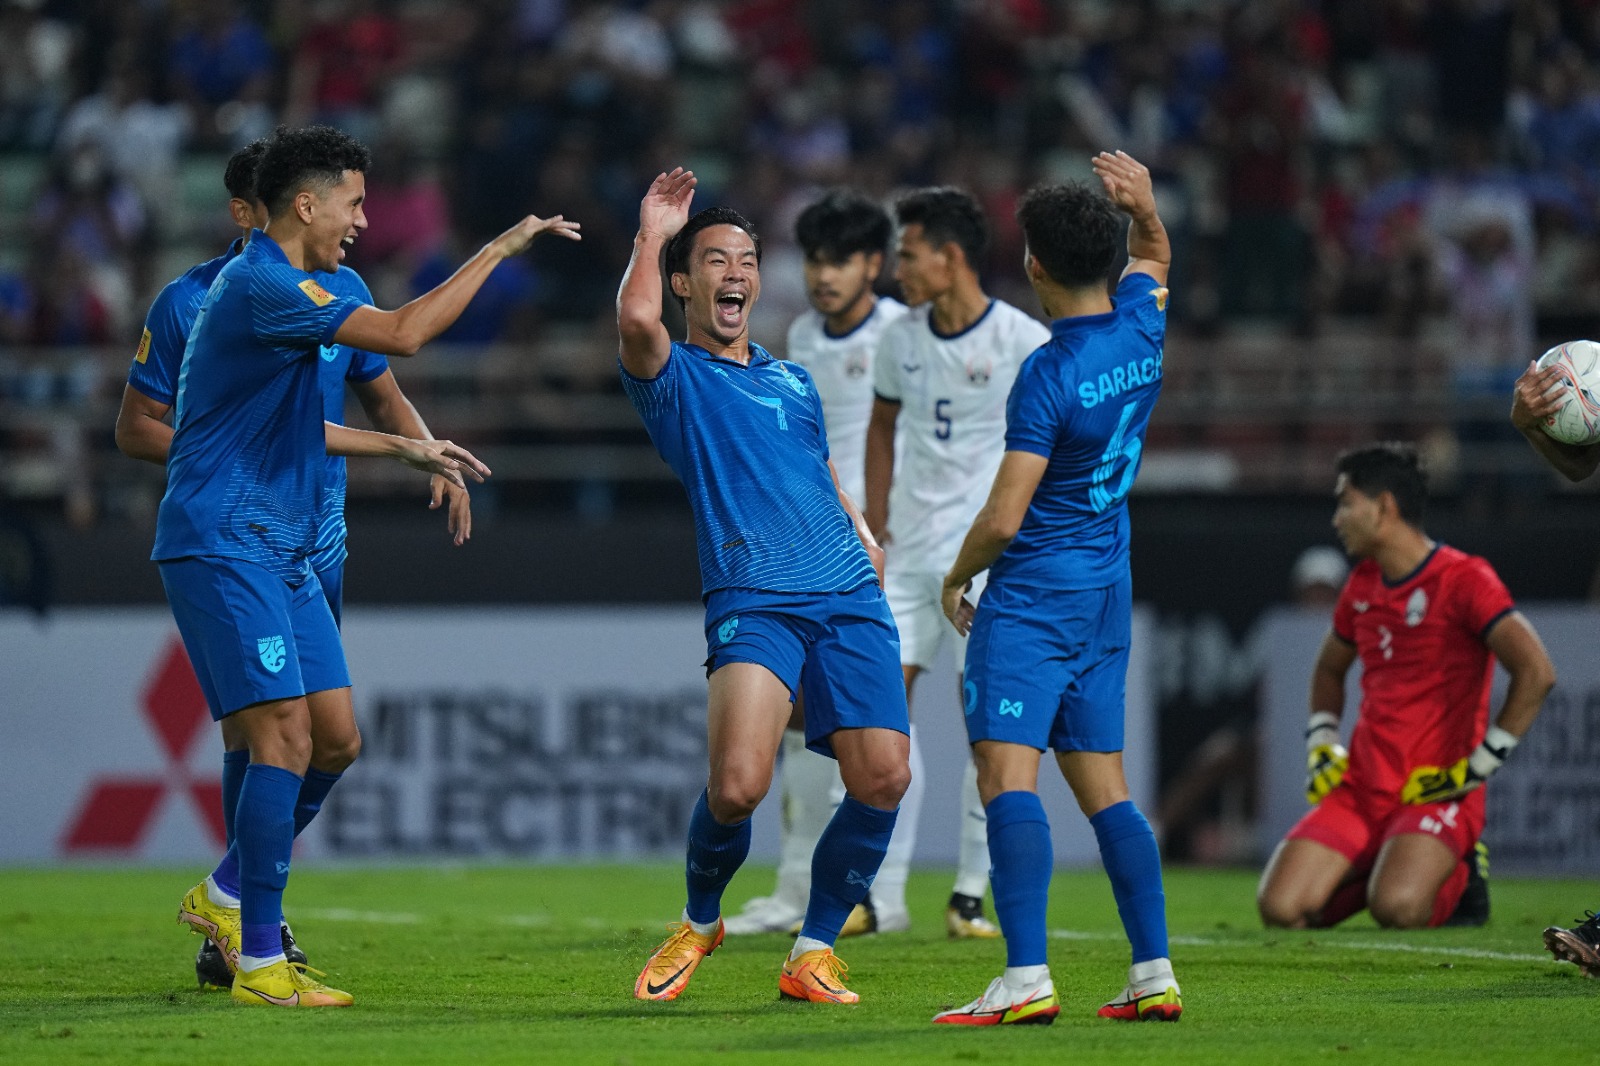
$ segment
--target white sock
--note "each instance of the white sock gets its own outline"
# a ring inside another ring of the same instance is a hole
[[[225,908],[236,909],[240,907],[240,900],[235,896],[227,892],[217,884],[212,876],[208,875],[205,881],[207,895],[210,901]]]
[[[1130,965],[1128,983],[1135,986],[1169,981],[1174,988],[1177,984],[1169,958],[1159,958]]]
[[[1004,982],[1007,988],[1016,991],[1023,991],[1033,988],[1049,978],[1049,968],[1046,963],[1032,966],[1007,967],[1004,972]]]
[[[982,900],[988,890],[990,862],[987,835],[987,815],[978,793],[976,767],[969,757],[963,777],[961,796],[962,813],[958,870],[953,892]]]
[[[774,896],[803,912],[809,900],[812,856],[816,845],[844,794],[837,762],[806,748],[804,731],[786,729],[782,739],[783,762],[781,788],[783,811],[778,882]]]
[[[682,914],[681,920],[689,925],[695,933],[704,936],[713,936],[717,931],[719,922],[705,923],[699,923],[692,920],[685,909]]]
[[[808,952],[820,950],[831,950],[833,945],[810,937],[798,936],[789,957],[791,961]]]
[[[256,957],[241,954],[238,958],[239,969],[243,972],[251,972],[286,960],[284,953],[280,952],[270,957]]]
[[[909,731],[911,783],[901,800],[895,825],[885,857],[871,889],[871,898],[879,918],[903,915],[907,909],[905,894],[916,839],[917,829],[926,788],[924,769],[916,725],[912,724]]]

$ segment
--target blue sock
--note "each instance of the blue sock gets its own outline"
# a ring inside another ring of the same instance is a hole
[[[1028,791],[1008,791],[995,796],[986,806],[991,867],[990,877],[996,915],[1006,940],[1007,967],[1046,965],[1047,959],[1047,910],[1049,889],[1053,868],[1053,847],[1048,819],[1038,794]]]
[[[299,792],[294,810],[294,833],[297,837],[320,811],[323,801],[342,775],[337,773],[326,773],[313,768],[308,768]]]
[[[1096,834],[1102,862],[1110,879],[1120,915],[1132,948],[1132,960],[1134,964],[1168,956],[1165,902],[1158,845],[1146,819],[1131,801],[1123,801],[1097,813],[1089,820]]]
[[[832,945],[855,906],[865,899],[887,851],[897,816],[897,810],[885,811],[865,804],[847,794],[823,832],[813,852],[811,888],[801,936]]]
[[[238,845],[236,839],[229,847],[211,876],[216,885],[235,898],[239,898],[241,893]]]
[[[240,870],[242,941],[242,954],[258,957],[272,957],[282,952],[280,931],[282,894],[287,882],[294,837],[294,807],[303,781],[300,776],[279,767],[252,763],[245,774],[238,805],[236,852]]]
[[[689,825],[686,870],[688,897],[687,912],[691,920],[704,924],[716,923],[721,913],[720,902],[724,890],[748,854],[751,838],[751,822],[749,817],[728,826],[717,822],[709,810],[707,793],[703,791],[692,813]]]
[[[245,772],[250,760],[248,748],[235,751],[225,751],[223,757],[223,768],[221,784],[221,793],[226,845],[232,847],[235,836],[235,815]]]

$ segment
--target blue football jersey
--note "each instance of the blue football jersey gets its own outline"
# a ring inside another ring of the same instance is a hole
[[[1167,290],[1146,274],[1134,273],[1120,281],[1111,313],[1062,319],[1052,323],[1051,338],[1025,360],[1007,400],[1006,449],[1044,455],[1049,462],[1015,539],[990,570],[990,579],[1058,590],[1098,589],[1115,583],[1128,572],[1129,528],[1126,499],[1139,469],[1147,425],[1161,389]]]
[[[827,467],[828,450],[821,404],[810,375],[799,365],[781,361],[754,344],[749,365],[715,356],[699,346],[673,343],[667,364],[656,378],[644,381],[622,371],[624,387],[657,449],[685,486],[695,518],[703,595],[727,588],[810,593],[851,591],[876,580],[874,570],[838,495]]]
[[[325,420],[344,424],[346,382],[360,383],[374,380],[390,369],[385,356],[339,344],[328,344],[319,349]],[[342,456],[327,455],[321,520],[311,559],[311,567],[320,573],[340,564],[347,558],[346,543],[347,529],[344,512],[347,484],[346,458]],[[333,275],[317,272],[312,274],[330,293],[351,298],[369,306],[373,302],[369,288],[356,271],[342,266]]]
[[[169,406],[174,403],[182,358],[196,316],[209,288],[224,266],[239,254],[244,245],[243,239],[234,241],[224,254],[197,265],[166,285],[151,305],[137,351],[128,376],[128,383],[147,397]]]
[[[174,435],[168,461],[168,486],[159,508],[153,560],[217,555],[255,562],[291,580],[303,579],[319,527],[326,462],[321,349],[361,302],[328,292],[312,274],[293,268],[276,242],[257,231],[242,252],[223,267],[207,294],[188,338],[175,396]]]

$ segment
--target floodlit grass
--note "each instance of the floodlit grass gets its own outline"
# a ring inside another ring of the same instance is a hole
[[[913,931],[840,943],[862,1004],[848,1008],[780,1002],[775,979],[789,941],[781,935],[728,939],[676,1003],[646,1004],[630,999],[636,973],[682,904],[681,867],[658,866],[302,868],[294,876],[287,908],[301,942],[329,982],[356,995],[355,1008],[294,1011],[234,1006],[225,993],[196,991],[191,960],[200,941],[174,923],[178,900],[204,870],[92,869],[0,872],[0,1063],[222,1063],[718,1063],[805,1061],[832,1063],[1229,1063],[1537,1064],[1600,1061],[1594,1035],[1600,986],[1543,954],[1539,930],[1599,904],[1592,883],[1494,879],[1494,919],[1487,928],[1385,934],[1363,917],[1334,932],[1263,932],[1254,917],[1252,872],[1170,870],[1167,884],[1173,953],[1187,1012],[1177,1025],[1116,1023],[1095,1018],[1095,1007],[1121,989],[1129,959],[1108,887],[1100,872],[1058,873],[1052,893],[1052,967],[1064,1009],[1055,1026],[972,1030],[931,1026],[933,1012],[976,997],[1004,965],[1000,942],[948,942],[941,919],[949,874],[921,871],[912,878]],[[772,886],[770,868],[744,870],[727,897],[730,909]]]

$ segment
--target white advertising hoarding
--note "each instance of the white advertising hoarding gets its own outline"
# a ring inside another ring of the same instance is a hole
[[[346,610],[344,636],[364,750],[297,845],[301,856],[391,861],[425,857],[555,859],[681,857],[688,817],[706,774],[704,639],[699,607]],[[221,848],[220,741],[165,609],[64,609],[43,619],[21,612],[0,612],[0,658],[5,730],[0,749],[0,863],[43,863],[73,858],[203,862]],[[960,780],[966,748],[953,662],[949,658],[918,682],[914,709],[929,782],[915,859],[921,865],[952,865],[958,846]],[[1134,798],[1147,812],[1153,808],[1156,756],[1146,656],[1148,618],[1139,611],[1128,688],[1128,771]],[[1061,864],[1094,862],[1094,836],[1052,767],[1040,774]],[[755,857],[776,857],[777,787],[756,815]]]

